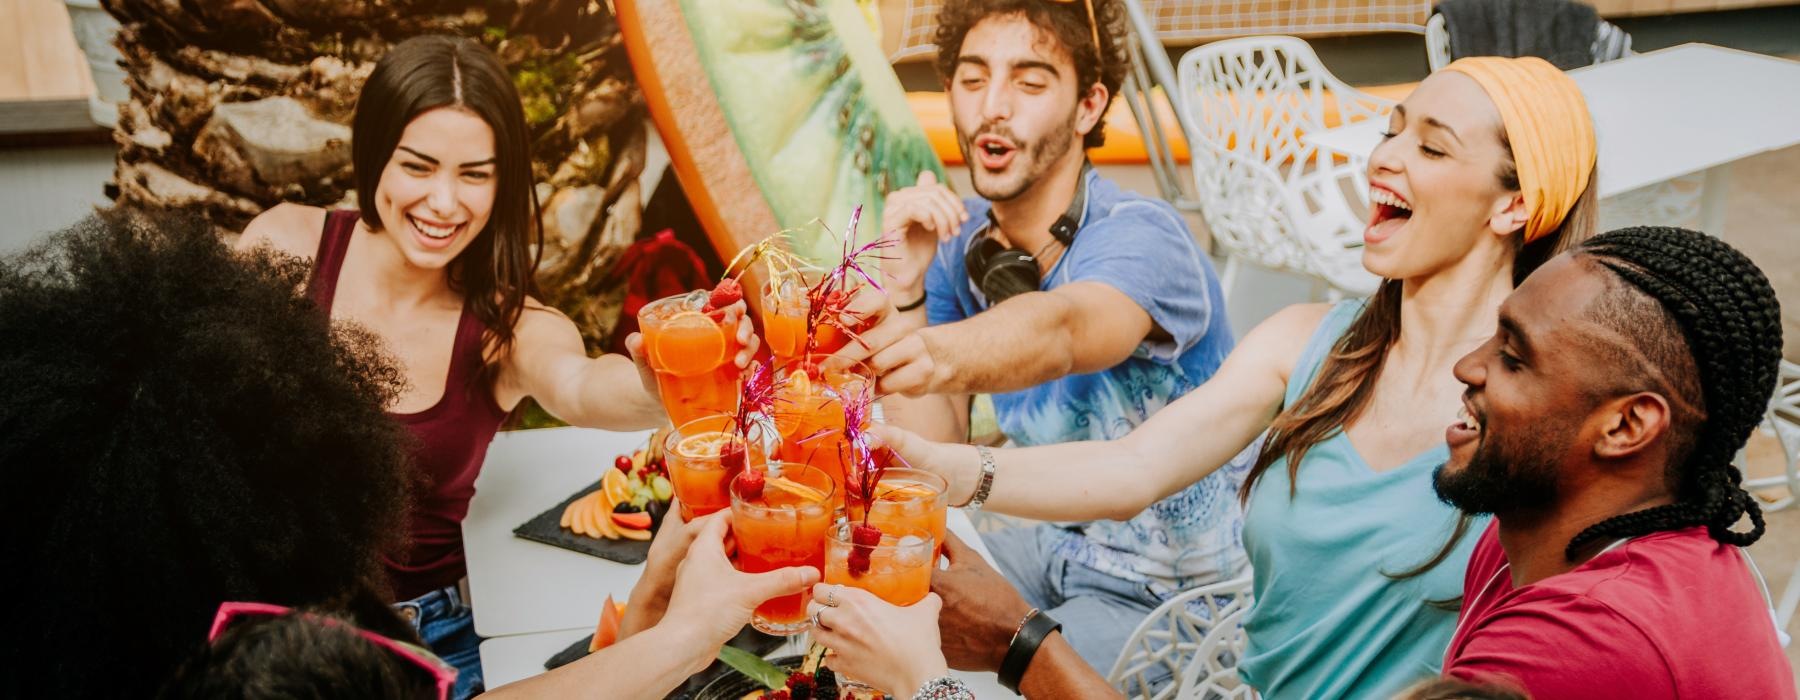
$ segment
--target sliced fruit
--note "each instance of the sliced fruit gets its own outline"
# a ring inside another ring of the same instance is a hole
[[[615,471],[609,471],[602,477],[602,487],[600,492],[604,493],[608,503],[614,503],[631,500],[631,487],[628,479],[623,472]]]
[[[734,444],[733,436],[722,432],[709,432],[686,438],[679,443],[677,448],[680,453],[691,458],[707,458],[719,456],[726,445]]]
[[[624,513],[615,511],[609,518],[623,530],[647,530],[651,527],[652,521],[651,514],[644,512],[638,512]]]
[[[823,501],[826,496],[824,492],[812,487],[784,477],[774,477],[767,480],[767,486],[774,488],[808,501]]]
[[[905,500],[925,498],[932,498],[936,493],[933,489],[922,484],[914,483],[900,483],[885,489],[878,494],[878,499],[889,500]]]
[[[724,361],[727,349],[727,338],[720,326],[701,312],[684,312],[671,318],[656,334],[656,341],[651,349],[651,355],[660,370],[679,377],[698,376],[712,371]]]
[[[652,539],[653,533],[648,529],[620,529],[618,532],[620,538],[638,541],[647,541]]]
[[[589,651],[593,652],[608,647],[617,641],[619,627],[622,620],[623,606],[615,604],[611,595],[608,595],[604,603],[594,636],[590,642]]]

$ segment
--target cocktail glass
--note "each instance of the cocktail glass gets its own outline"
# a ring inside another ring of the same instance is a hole
[[[863,589],[894,605],[909,606],[922,600],[929,591],[936,544],[928,530],[883,531],[879,544],[860,548],[852,539],[853,528],[860,522],[842,522],[830,529],[825,545],[825,566],[822,580],[827,583]],[[866,684],[840,677],[840,685],[854,693],[865,694],[875,690]],[[857,549],[867,552],[867,566],[857,566],[853,559],[860,559]]]
[[[866,522],[886,532],[928,531],[935,543],[934,557],[941,552],[947,525],[947,481],[939,475],[923,470],[908,468],[891,468],[884,471],[874,490],[874,504],[867,514]],[[863,522],[865,518],[865,505],[856,489],[852,488],[846,492],[847,515],[852,522]]]
[[[730,507],[729,483],[732,477],[747,468],[763,469],[767,461],[767,447],[760,438],[760,428],[754,428],[748,440],[733,433],[731,416],[716,414],[694,420],[669,433],[664,442],[665,461],[683,520],[688,521]],[[741,454],[742,458],[730,456],[734,453]]]
[[[849,462],[848,446],[843,435],[845,424],[844,410],[845,400],[873,389],[874,377],[866,365],[816,353],[778,368],[776,379],[779,387],[774,410],[774,421],[781,438],[778,454],[783,462],[808,464],[827,472],[838,486],[837,504],[843,506],[846,467]]]
[[[727,325],[722,311],[704,312],[710,292],[701,290],[664,298],[643,306],[638,315],[647,359],[655,374],[664,407],[673,424],[681,425],[710,414],[731,413],[737,409],[742,372],[733,361],[741,347],[737,341],[735,326]]]
[[[746,498],[744,485],[750,476],[749,470],[736,476],[731,491],[732,527],[737,546],[736,564],[739,570],[750,573],[760,573],[793,566],[808,566],[823,571],[826,534],[834,519],[833,497],[836,486],[823,471],[806,465],[772,462],[761,474],[763,484],[759,494]],[[810,627],[805,610],[811,594],[803,591],[768,600],[759,605],[753,613],[752,626],[770,635],[786,636],[800,633]]]

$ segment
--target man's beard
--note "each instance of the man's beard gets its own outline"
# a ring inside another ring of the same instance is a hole
[[[1028,144],[1018,143],[1020,154],[1015,157],[1015,163],[1022,157],[1027,156],[1029,170],[1021,175],[1007,189],[992,189],[991,185],[983,182],[984,176],[981,166],[971,151],[974,139],[990,131],[978,131],[965,139],[963,147],[966,164],[969,170],[973,187],[978,195],[991,202],[1011,200],[1019,196],[1043,179],[1046,172],[1069,151],[1074,136],[1075,124],[1078,111],[1072,107],[1062,127]],[[1009,130],[1005,130],[995,135],[1010,137]]]
[[[1484,428],[1468,465],[1454,473],[1441,466],[1434,472],[1433,485],[1440,500],[1470,514],[1503,514],[1539,511],[1555,503],[1558,496],[1556,480],[1558,446],[1574,436],[1539,436],[1514,444],[1492,439]]]

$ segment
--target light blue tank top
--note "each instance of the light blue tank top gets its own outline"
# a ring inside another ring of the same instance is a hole
[[[1450,557],[1425,574],[1401,581],[1382,574],[1411,570],[1437,554],[1454,529],[1459,513],[1436,498],[1432,485],[1433,472],[1448,459],[1447,447],[1440,445],[1387,472],[1373,472],[1341,430],[1307,451],[1300,469],[1298,490],[1291,499],[1287,460],[1277,460],[1260,479],[1251,495],[1242,537],[1254,569],[1255,606],[1247,615],[1248,650],[1239,672],[1267,698],[1306,700],[1389,698],[1419,680],[1437,675],[1456,622],[1456,613],[1426,605],[1430,600],[1449,601],[1461,595],[1468,558],[1487,520],[1472,524]],[[1310,340],[1287,387],[1284,405],[1292,405],[1312,383],[1326,355],[1362,308],[1362,300],[1347,300],[1333,306]]]

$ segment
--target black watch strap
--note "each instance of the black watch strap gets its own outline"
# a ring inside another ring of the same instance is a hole
[[[1042,611],[1034,609],[1026,616],[1011,642],[999,668],[998,679],[1001,685],[1011,692],[1018,693],[1022,677],[1043,641],[1052,633],[1060,629],[1061,624]]]

